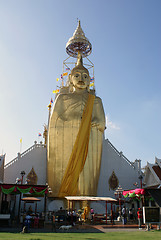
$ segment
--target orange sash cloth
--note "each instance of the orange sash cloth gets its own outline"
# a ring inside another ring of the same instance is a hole
[[[87,102],[84,108],[81,122],[79,130],[73,148],[65,173],[62,180],[58,196],[60,197],[76,195],[79,177],[80,174],[83,169],[86,159],[88,152],[89,136],[90,138],[91,123],[93,107],[95,96],[90,94],[89,93]]]

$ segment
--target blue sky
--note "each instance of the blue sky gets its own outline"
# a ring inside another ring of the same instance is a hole
[[[22,152],[31,146],[38,137],[38,132],[43,133],[43,126],[48,120],[48,105],[51,97],[55,98],[53,92],[57,84],[56,79],[62,72],[63,60],[68,57],[65,50],[66,43],[77,27],[77,18],[81,19],[81,24],[86,36],[92,44],[93,49],[89,59],[95,64],[95,76],[96,92],[102,99],[107,119],[107,128],[105,135],[119,151],[123,151],[124,155],[131,161],[142,159],[142,166],[146,165],[147,161],[154,162],[155,156],[161,158],[161,74],[161,0],[102,0],[98,1],[86,0],[70,0],[66,1],[42,0],[0,0],[0,114],[1,118],[0,131],[0,153],[6,153],[6,162],[12,160],[20,150],[20,141],[22,137]]]

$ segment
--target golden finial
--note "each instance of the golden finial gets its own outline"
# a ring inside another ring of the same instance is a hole
[[[76,58],[79,52],[81,53],[82,57],[86,57],[86,56],[90,55],[90,54],[92,50],[92,46],[88,39],[86,38],[84,33],[81,27],[80,20],[78,20],[78,25],[73,35],[68,41],[66,45],[66,50],[67,54],[71,56]]]

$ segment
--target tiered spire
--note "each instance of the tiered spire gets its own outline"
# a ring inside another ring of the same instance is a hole
[[[92,46],[88,39],[86,38],[84,33],[82,29],[80,23],[80,19],[78,22],[78,25],[73,35],[68,41],[66,45],[66,50],[67,54],[71,56],[76,58],[79,52],[81,53],[82,57],[85,57],[91,54],[92,48]]]

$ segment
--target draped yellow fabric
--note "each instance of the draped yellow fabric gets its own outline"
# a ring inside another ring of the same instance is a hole
[[[59,197],[69,196],[74,195],[76,195],[77,191],[77,187],[80,173],[83,169],[86,159],[88,151],[88,146],[91,127],[91,122],[93,107],[95,96],[90,94],[89,93],[88,100],[85,107],[84,108],[81,122],[80,126],[74,146],[66,169],[64,174],[59,192]]]

